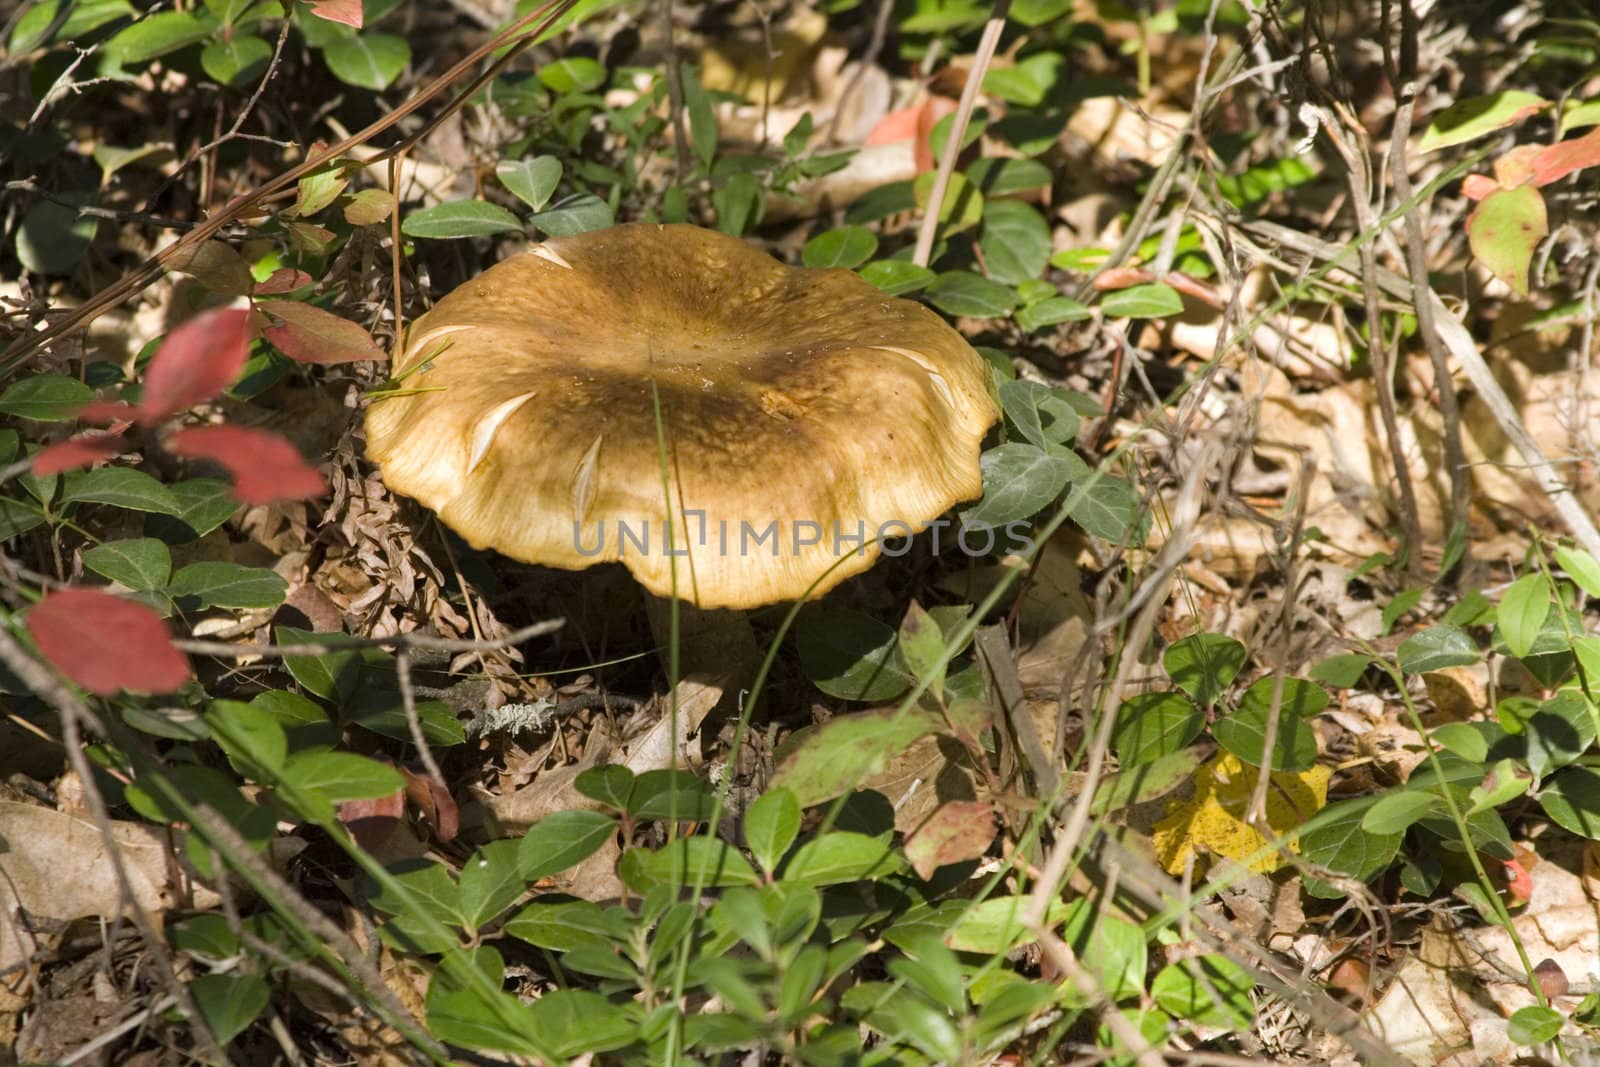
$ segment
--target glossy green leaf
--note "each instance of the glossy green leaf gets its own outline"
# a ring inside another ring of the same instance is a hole
[[[181,513],[179,501],[164,484],[140,470],[122,467],[107,467],[85,472],[74,472],[63,478],[62,502],[94,503],[115,506],[135,511],[175,516]]]
[[[74,378],[50,374],[33,374],[16,381],[0,394],[0,412],[14,417],[43,421],[62,421],[72,418],[78,409],[95,399],[94,391],[88,386]]]
[[[1514,90],[1462,99],[1434,115],[1421,136],[1418,146],[1420,151],[1427,152],[1467,142],[1511,125],[1548,106],[1548,102],[1534,93]]]
[[[898,648],[898,637],[893,629],[866,614],[847,609],[819,608],[805,611],[800,615],[796,628],[796,638],[802,670],[808,680],[829,695],[853,701],[876,702],[890,700],[907,690],[914,683]]]
[[[862,226],[846,226],[826,231],[810,239],[804,247],[802,254],[803,262],[807,267],[853,269],[868,261],[878,249],[878,239],[872,231]]]
[[[1016,294],[1010,287],[967,271],[952,271],[937,275],[924,291],[928,301],[940,310],[950,315],[978,318],[1004,317],[1019,303]]]
[[[772,785],[790,788],[803,808],[813,806],[860,787],[861,783],[887,766],[887,762],[924,737],[943,730],[944,721],[934,714],[913,710],[898,715],[891,708],[836,716],[827,722],[796,734],[780,754]]]
[[[1441,625],[1423,630],[1406,639],[1397,650],[1397,661],[1401,670],[1407,673],[1420,673],[1476,663],[1480,658],[1478,648],[1469,635],[1455,626]]]
[[[147,591],[160,588],[166,584],[171,573],[171,555],[165,543],[155,538],[138,538],[106,542],[83,551],[84,565],[90,570],[135,591]]]
[[[1163,666],[1176,685],[1201,705],[1208,707],[1216,702],[1236,678],[1246,659],[1246,650],[1240,642],[1225,635],[1212,633],[1199,633],[1181,639],[1173,643],[1163,654]]]
[[[510,212],[494,204],[479,200],[466,200],[445,203],[411,213],[404,219],[402,230],[406,235],[417,238],[450,239],[483,236],[509,232],[520,232],[523,226]]]
[[[1031,443],[1012,442],[985,451],[980,458],[985,493],[978,503],[963,510],[960,515],[964,526],[1000,528],[1011,522],[1030,518],[1055,502],[1073,478],[1085,468],[1075,455],[1057,446],[1047,450]]]
[[[744,831],[746,844],[761,869],[769,873],[775,870],[794,842],[801,825],[802,809],[793,791],[783,787],[774,787],[761,795],[745,812]]]
[[[542,211],[559,184],[563,170],[560,160],[553,156],[544,155],[530,159],[499,162],[496,167],[496,175],[505,187],[535,211]]]
[[[1146,764],[1183,749],[1200,735],[1206,724],[1205,713],[1180,692],[1147,692],[1127,698],[1119,709],[1112,739],[1112,747],[1123,770]]]
[[[552,237],[568,236],[608,227],[614,223],[612,210],[606,202],[591,194],[585,193],[564,197],[547,210],[535,215],[529,220],[532,225]]]
[[[323,57],[331,72],[345,84],[378,92],[388,88],[411,60],[411,47],[404,38],[393,34],[367,32],[330,41],[323,49]]]
[[[270,989],[265,980],[256,975],[206,974],[195,977],[188,982],[187,989],[205,1025],[220,1046],[225,1046],[246,1029],[266,1008],[270,1000]]]
[[[173,575],[166,591],[173,597],[195,596],[203,607],[216,607],[234,609],[259,609],[273,607],[281,603],[288,592],[287,582],[272,570],[260,567],[249,567],[221,561],[207,561],[185,565]]]
[[[1132,318],[1155,319],[1181,314],[1183,310],[1182,299],[1176,290],[1164,283],[1152,282],[1107,292],[1101,299],[1101,309],[1106,316],[1112,318]]]

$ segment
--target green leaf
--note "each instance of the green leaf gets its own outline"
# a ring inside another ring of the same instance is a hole
[[[331,72],[344,84],[375,91],[385,90],[399,76],[411,59],[411,47],[403,37],[382,33],[364,33],[332,40],[323,48],[323,57]]]
[[[1438,793],[1428,790],[1415,789],[1392,791],[1382,795],[1367,809],[1360,822],[1361,829],[1369,834],[1388,835],[1400,835],[1416,822],[1440,811],[1444,805],[1444,800]]]
[[[287,758],[287,739],[284,729],[274,720],[261,715],[247,704],[226,700],[215,700],[206,713],[206,721],[231,761],[244,773],[259,783],[267,784],[277,778]]]
[[[1507,589],[1497,611],[1497,628],[1514,658],[1521,659],[1527,657],[1542,629],[1549,611],[1553,591],[1549,580],[1544,574],[1535,572],[1518,579]]]
[[[369,758],[351,753],[327,751],[299,752],[290,757],[283,770],[283,780],[296,788],[316,793],[334,805],[347,801],[388,797],[405,789],[404,779],[393,767]]]
[[[885,838],[836,830],[808,840],[797,848],[782,868],[781,879],[786,886],[800,885],[821,886],[879,879],[900,869],[904,863]]]
[[[529,1008],[530,1026],[555,1059],[569,1061],[588,1054],[623,1048],[637,1040],[637,1028],[623,1009],[598,993],[579,989],[556,989],[537,999]]]
[[[1529,1005],[1516,1010],[1510,1017],[1507,1027],[1507,1037],[1514,1044],[1526,1046],[1538,1045],[1553,1041],[1560,1035],[1564,1025],[1564,1016],[1552,1007],[1539,1005]]]
[[[252,975],[205,974],[191,979],[187,988],[203,1021],[220,1046],[225,1046],[246,1029],[267,1008],[270,998],[270,988],[262,978]]]
[[[1412,674],[1435,671],[1454,666],[1461,666],[1476,663],[1480,658],[1480,654],[1471,637],[1455,626],[1441,625],[1423,630],[1406,639],[1397,650],[1397,662],[1401,671]]]
[[[535,215],[529,220],[532,225],[550,236],[569,236],[608,227],[613,223],[612,209],[605,201],[591,194],[584,193],[565,197],[548,210]]]
[[[1376,833],[1362,828],[1363,818],[1373,802],[1371,798],[1365,797],[1331,803],[1298,838],[1301,855],[1305,860],[1363,882],[1388,867],[1393,861],[1403,838],[1401,833]]]
[[[691,146],[702,167],[709,168],[715,155],[719,134],[718,123],[709,97],[701,83],[697,69],[685,63],[681,69],[681,83],[684,108],[688,121]]]
[[[172,483],[167,487],[178,502],[180,512],[175,516],[152,514],[146,520],[146,532],[169,544],[179,544],[198,539],[225,523],[242,506],[232,495],[232,485],[223,479],[197,478]]]
[[[1522,728],[1526,741],[1526,763],[1533,774],[1541,778],[1555,770],[1575,762],[1586,752],[1596,737],[1595,712],[1582,692],[1574,689],[1565,689],[1539,704]]]
[[[703,887],[752,886],[761,883],[761,878],[745,858],[730,845],[716,838],[695,836],[680,838],[645,856],[643,866],[646,873],[657,880],[676,886],[698,885]]]
[[[992,156],[977,160],[966,171],[968,180],[982,192],[987,200],[1048,186],[1053,178],[1050,168],[1035,160]]]
[[[1068,513],[1087,533],[1117,545],[1130,536],[1140,522],[1140,498],[1131,485],[1122,478],[1101,472],[1090,478],[1086,467],[1084,473],[1074,479],[1077,484],[1068,500]]]
[[[963,909],[957,922],[947,935],[945,943],[957,952],[974,952],[992,956],[1007,952],[1023,943],[1031,943],[1034,939],[1022,922],[1022,917],[1028,912],[1030,898],[1024,895],[995,897]],[[1051,899],[1044,923],[1045,927],[1054,927],[1063,921],[1068,913],[1068,905],[1056,897]]]
[[[352,694],[359,679],[361,658],[358,649],[329,650],[318,656],[287,656],[283,663],[297,683],[316,696],[335,702]],[[277,624],[274,628],[275,642],[282,645],[322,644],[347,640],[344,634],[321,634]]]
[[[848,224],[863,224],[880,221],[888,216],[910,211],[917,207],[917,199],[914,184],[909,180],[881,184],[856,199],[846,211],[845,220]]]
[[[1224,716],[1212,724],[1213,735],[1224,748],[1251,766],[1260,766],[1268,760],[1265,748],[1269,708],[1260,704]],[[1270,760],[1270,770],[1297,772],[1307,770],[1315,764],[1318,752],[1315,734],[1285,707],[1279,719]]]
[[[478,199],[444,203],[409,214],[402,223],[402,230],[406,235],[417,238],[448,239],[482,236],[508,232],[520,232],[523,226],[508,210]]]
[[[94,198],[85,191],[60,190],[59,195],[70,203],[40,200],[29,208],[16,231],[14,247],[19,260],[26,269],[45,275],[69,275],[78,269],[98,230],[98,223],[95,218],[80,214],[71,204],[87,205]]]
[[[166,585],[171,572],[171,555],[165,543],[153,538],[138,538],[107,542],[83,551],[84,565],[90,570],[135,591],[150,591]]]
[[[1322,712],[1329,705],[1329,698],[1326,692],[1313,683],[1301,679],[1285,678],[1283,682],[1280,705],[1282,714],[1299,719],[1309,718]],[[1270,711],[1276,686],[1274,678],[1266,677],[1254,682],[1240,699],[1239,710],[1258,710],[1264,714]]]
[[[924,291],[929,302],[949,315],[979,318],[1005,317],[1018,304],[1018,297],[1010,287],[967,271],[952,271],[937,275]]]
[[[979,246],[983,254],[988,276],[992,279],[1010,285],[1037,278],[1043,273],[1050,256],[1050,230],[1043,216],[1032,206],[1017,200],[996,200],[988,204],[983,217]]]
[[[590,857],[617,834],[617,822],[612,818],[599,812],[570,810],[554,813],[542,819],[529,829],[520,842],[518,856],[521,878],[530,883],[570,869]]]
[[[1350,688],[1356,685],[1371,663],[1371,659],[1364,654],[1352,653],[1331,656],[1321,661],[1308,672],[1310,678],[1338,689]]]
[[[1052,445],[1065,445],[1071,442],[1078,432],[1080,420],[1076,410],[1063,391],[1032,381],[1018,379],[1001,383],[998,388],[999,398],[1007,420],[1029,442],[1043,450]]]
[[[1105,911],[1095,901],[1080,898],[1069,904],[1060,937],[1072,946],[1078,957],[1096,980],[1098,990],[1114,1003],[1142,995],[1148,963],[1148,953],[1144,932],[1139,926]],[[1073,996],[1066,1003],[1086,1008],[1090,1002],[1080,996]]]
[[[1209,954],[1165,966],[1150,983],[1150,995],[1160,1007],[1176,1018],[1185,1019],[1200,1025],[1230,1030],[1244,1030],[1249,1028],[1254,1018],[1254,1008],[1251,998],[1254,984],[1240,965],[1221,955]]]
[[[1600,598],[1600,561],[1585,550],[1562,547],[1557,547],[1554,552],[1557,563],[1567,575],[1589,598]]]
[[[1030,518],[1057,500],[1070,481],[1085,467],[1075,455],[1057,447],[1047,450],[1030,443],[1013,442],[987,450],[980,456],[984,493],[980,501],[961,512],[962,526],[1000,528],[1011,522]]]
[[[606,68],[596,60],[585,57],[567,57],[541,65],[537,73],[538,80],[552,91],[563,94],[592,92],[605,84]]]
[[[628,800],[627,811],[636,819],[648,820],[665,819],[681,822],[710,820],[714,807],[714,791],[709,784],[692,773],[684,770],[662,768],[643,772],[635,777]]]
[[[627,766],[619,764],[608,764],[586,769],[580,773],[574,781],[574,788],[580,793],[618,811],[626,811],[633,786],[634,774]]]
[[[1464,143],[1519,122],[1524,118],[1549,106],[1547,101],[1534,93],[1513,90],[1460,100],[1432,117],[1417,146],[1422,153]]]
[[[206,73],[220,84],[236,88],[242,87],[259,78],[273,55],[273,46],[262,38],[248,34],[237,34],[230,38],[213,41],[201,51],[201,64]]]
[[[817,805],[859,787],[864,780],[882,771],[892,759],[920,739],[944,729],[943,719],[928,712],[910,711],[897,715],[891,708],[836,716],[822,725],[803,730],[791,738],[780,755],[772,786],[790,788],[803,808]]]
[[[861,265],[871,258],[878,248],[878,239],[872,231],[862,226],[846,226],[824,232],[810,239],[803,248],[802,257],[805,266],[815,268],[839,268],[852,269]]]
[[[1600,840],[1600,773],[1586,766],[1572,766],[1563,769],[1551,777],[1538,796],[1541,806],[1548,816],[1559,825],[1578,836],[1591,840]]]
[[[344,721],[390,739],[410,743],[412,734],[406,716],[403,697],[398,691],[373,688],[361,689],[354,701],[343,709]],[[415,709],[425,740],[433,747],[450,747],[465,742],[464,728],[451,706],[442,700],[416,700]],[[361,660],[358,653],[351,667],[342,666],[346,661],[330,658],[344,653],[329,653],[320,658],[326,665],[326,669],[338,671],[334,684],[339,687],[338,695],[324,698],[337,701],[356,693],[361,677]]]
[[[1019,309],[1013,316],[1019,327],[1030,333],[1042,328],[1066,322],[1083,320],[1092,317],[1092,311],[1085,305],[1068,297],[1055,296]]]
[[[760,796],[745,812],[744,827],[746,845],[763,871],[773,872],[794,842],[801,824],[802,809],[792,790],[776,786]]]
[[[195,596],[203,607],[217,607],[231,609],[259,609],[278,606],[287,594],[287,582],[272,570],[217,561],[188,564],[174,574],[166,591],[173,597]]]
[[[1182,694],[1174,692],[1148,692],[1133,696],[1124,701],[1118,713],[1111,744],[1122,768],[1127,769],[1150,763],[1164,756],[1177,752],[1192,742],[1203,731],[1206,721],[1205,713]]]
[[[182,511],[178,500],[166,486],[148,474],[131,468],[108,467],[85,472],[75,472],[64,477],[62,502],[98,503],[144,512],[176,516]]]
[[[0,412],[11,416],[39,421],[62,421],[72,418],[80,407],[94,400],[95,394],[91,388],[74,378],[49,374],[36,374],[20,379],[0,394]]]
[[[146,62],[208,38],[214,31],[213,25],[187,12],[170,11],[153,14],[119,31],[106,44],[104,50],[107,61],[118,67]]]
[[[438,1040],[474,1050],[511,1052],[542,1061],[552,1056],[547,1042],[534,1031],[530,1007],[499,988],[504,981],[504,966],[498,951],[483,945],[474,950],[471,964],[484,973],[489,988],[476,984],[465,985],[446,971],[437,972],[430,982],[425,1001],[426,1021],[429,1033]]]
[[[463,863],[459,877],[458,906],[469,928],[477,931],[498,916],[524,892],[528,883],[519,869],[519,842],[512,840],[497,840],[484,845]]]
[[[502,161],[496,165],[496,175],[505,187],[535,211],[542,210],[559,185],[563,169],[560,160],[553,156],[544,155],[528,160]]]
[[[1213,705],[1234,681],[1246,659],[1246,650],[1239,641],[1221,634],[1198,633],[1174,642],[1163,654],[1163,665],[1175,684],[1204,708]]]
[[[1101,300],[1101,307],[1104,314],[1111,318],[1133,318],[1154,319],[1181,314],[1183,310],[1182,299],[1176,290],[1163,283],[1156,282],[1132,286],[1106,293]]]
[[[852,701],[879,702],[892,699],[905,692],[914,682],[899,651],[897,634],[888,626],[865,614],[851,610],[823,607],[801,612],[796,628],[796,638],[802,671],[811,682],[828,695]]]
[[[925,288],[937,277],[932,270],[903,260],[885,259],[868,263],[859,271],[863,278],[888,294],[898,296]]]
[[[1529,271],[1534,253],[1549,231],[1547,207],[1542,193],[1532,184],[1514,188],[1495,190],[1478,202],[1467,219],[1465,226],[1469,244],[1475,258],[1520,296],[1527,297],[1530,285]]]
[[[504,924],[503,929],[506,933],[537,947],[562,952],[580,948],[607,950],[627,937],[631,923],[628,916],[620,909],[603,909],[595,903],[584,900],[553,900],[538,897]]]
[[[731,236],[742,236],[750,226],[758,222],[762,213],[764,192],[760,183],[752,174],[740,173],[732,176],[726,184],[713,191],[712,200],[718,230]]]

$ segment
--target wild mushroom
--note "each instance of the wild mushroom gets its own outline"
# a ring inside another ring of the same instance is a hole
[[[528,562],[573,569],[620,560],[651,593],[707,608],[745,608],[820,595],[876,561],[881,536],[908,536],[981,489],[979,443],[997,417],[981,357],[944,320],[917,303],[888,296],[850,271],[790,268],[736,238],[693,226],[633,224],[548,241],[491,268],[450,293],[413,324],[395,369],[404,390],[371,406],[366,419],[367,449],[390,489],[421,501],[470,543]]]

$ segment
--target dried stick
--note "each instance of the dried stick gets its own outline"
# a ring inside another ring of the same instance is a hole
[[[913,264],[926,268],[930,260],[943,200],[948,189],[984,76],[996,50],[1012,0],[995,0],[994,7],[980,39],[939,164],[920,226],[913,256]]]

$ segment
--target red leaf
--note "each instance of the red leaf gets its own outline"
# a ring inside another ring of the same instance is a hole
[[[71,588],[47,595],[26,615],[26,625],[44,658],[73,681],[96,695],[108,696],[125,689],[154,693],[172,692],[192,677],[187,660],[171,641],[162,618],[146,606],[93,589]]]
[[[1463,179],[1462,192],[1468,199],[1475,201],[1481,200],[1502,188],[1499,182],[1487,175],[1475,174],[1470,174]]]
[[[361,0],[310,0],[312,14],[322,19],[347,25],[360,30],[363,26],[363,12]]]
[[[1144,268],[1134,267],[1118,267],[1105,270],[1096,275],[1092,283],[1094,289],[1102,292],[1118,290],[1140,284],[1145,284],[1154,280],[1153,274]]]
[[[306,462],[286,439],[269,431],[230,426],[206,426],[181,430],[168,440],[169,449],[182,457],[214,460],[227,469],[235,481],[232,495],[243,503],[255,505],[287,500],[309,499],[323,495],[328,489],[320,473]]]
[[[398,790],[387,797],[340,802],[337,816],[340,822],[344,823],[358,843],[368,851],[376,851],[392,834],[402,821],[404,814],[404,794]]]
[[[169,333],[146,371],[142,398],[139,408],[139,422],[149,425],[217,396],[239,376],[247,357],[251,333],[250,314],[246,309],[224,308],[201,313]]]
[[[369,360],[385,360],[388,356],[359,325],[315,306],[291,301],[270,301],[258,305],[258,309],[279,322],[265,330],[266,338],[288,357],[298,362],[328,365]]]
[[[122,401],[93,401],[80,407],[75,413],[76,418],[83,421],[108,425],[120,424],[125,426],[137,420],[139,416],[139,410],[133,406]]]
[[[946,97],[930,95],[921,104],[888,114],[876,124],[864,140],[864,145],[890,144],[914,138],[914,155],[918,173],[932,169],[935,163],[932,154],[930,135],[933,128],[943,118],[955,110],[958,104]]]
[[[110,458],[118,454],[127,447],[121,434],[101,432],[95,432],[54,443],[41,450],[33,458],[32,465],[33,473],[40,476],[46,476],[85,467],[97,461]]]
[[[1560,179],[1575,171],[1600,163],[1600,126],[1582,137],[1566,140],[1550,146],[1540,151],[1533,163],[1533,183],[1537,186],[1544,186]]]
[[[434,828],[437,838],[442,841],[451,841],[459,831],[459,810],[447,787],[436,778],[400,767],[406,783],[405,790],[407,795]]]
[[[308,273],[291,268],[278,268],[267,279],[255,285],[253,291],[254,295],[277,295],[289,292],[310,284],[312,280]]]

